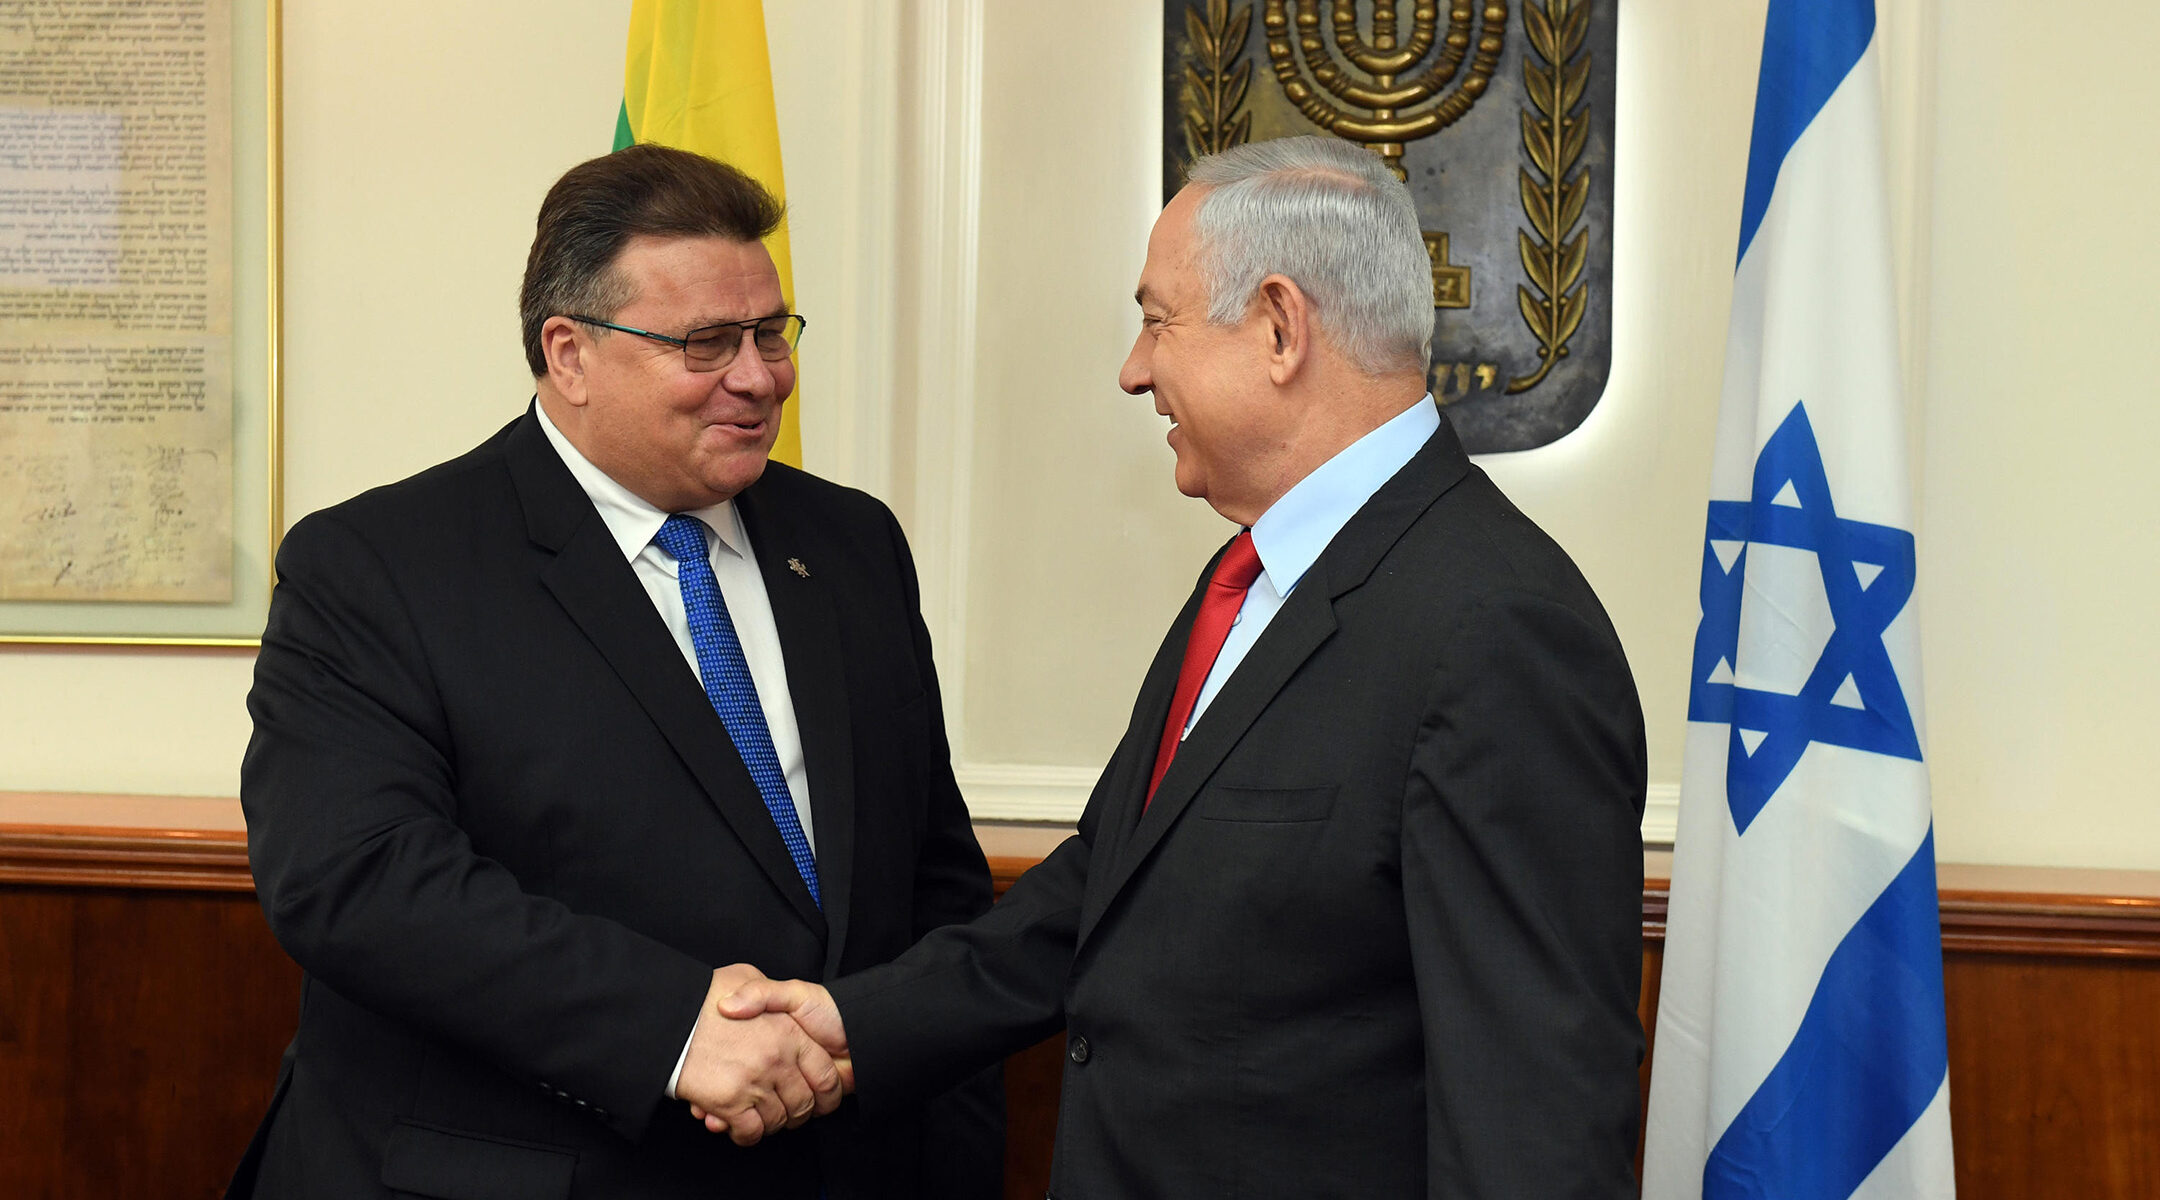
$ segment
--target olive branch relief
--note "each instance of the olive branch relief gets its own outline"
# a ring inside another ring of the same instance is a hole
[[[1252,13],[1250,2],[1232,9],[1226,0],[1206,0],[1204,15],[1199,5],[1188,6],[1185,16],[1189,50],[1185,60],[1184,130],[1191,158],[1196,159],[1246,142],[1250,133],[1251,113],[1242,111],[1251,77],[1251,61],[1238,61],[1248,35]]]
[[[1590,191],[1590,172],[1577,169],[1591,128],[1588,105],[1582,103],[1592,64],[1582,49],[1588,25],[1590,0],[1548,0],[1542,5],[1526,1],[1522,10],[1529,43],[1540,63],[1525,55],[1524,76],[1529,105],[1520,112],[1523,144],[1532,167],[1519,170],[1522,206],[1530,228],[1517,231],[1520,258],[1530,286],[1518,286],[1518,308],[1538,344],[1538,369],[1507,384],[1508,395],[1536,386],[1568,352],[1568,342],[1579,327],[1587,306],[1587,285],[1579,282],[1587,256],[1588,233],[1579,227]]]

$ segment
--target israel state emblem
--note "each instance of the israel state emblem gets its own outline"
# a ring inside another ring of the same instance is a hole
[[[1327,0],[1165,0],[1164,200],[1175,194],[1192,159],[1246,142],[1319,132],[1367,146],[1411,187],[1434,276],[1434,337],[1427,382],[1472,453],[1521,450],[1550,443],[1580,425],[1603,391],[1611,360],[1612,181],[1616,0]]]

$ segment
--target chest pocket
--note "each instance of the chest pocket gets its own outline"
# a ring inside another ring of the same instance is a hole
[[[1200,818],[1217,821],[1264,824],[1280,824],[1322,821],[1331,814],[1339,786],[1330,784],[1316,787],[1290,788],[1267,788],[1228,786],[1209,787],[1196,798],[1191,812]]]

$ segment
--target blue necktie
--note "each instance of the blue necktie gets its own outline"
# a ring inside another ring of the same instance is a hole
[[[677,513],[668,517],[653,542],[678,563],[678,580],[704,689],[750,774],[814,902],[822,906],[815,860],[781,769],[743,651],[711,567],[705,524],[693,517]]]

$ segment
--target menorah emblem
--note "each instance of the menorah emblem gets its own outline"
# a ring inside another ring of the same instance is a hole
[[[1162,0],[1167,64],[1163,142],[1165,202],[1182,186],[1192,161],[1250,142],[1321,132],[1366,147],[1406,184],[1416,205],[1431,268],[1435,318],[1427,384],[1474,452],[1529,449],[1576,428],[1602,392],[1611,357],[1611,172],[1617,0]],[[1277,84],[1255,81],[1265,61]]]
[[[1334,0],[1332,7],[1333,42],[1340,64],[1320,34],[1320,0],[1296,0],[1296,37],[1292,39],[1288,0],[1268,0],[1263,21],[1270,60],[1287,98],[1316,126],[1376,151],[1399,179],[1408,179],[1402,160],[1406,142],[1438,133],[1464,116],[1488,87],[1505,42],[1506,0],[1488,0],[1480,12],[1472,0],[1451,0],[1446,36],[1437,37],[1437,5],[1428,0],[1414,2],[1407,45],[1398,45],[1399,22],[1394,0],[1374,0],[1369,39],[1360,33],[1355,0]],[[1470,268],[1448,263],[1448,234],[1429,230],[1424,235],[1433,270],[1435,307],[1464,309],[1470,305]],[[1478,19],[1483,23],[1473,43],[1472,25]],[[1456,80],[1467,58],[1469,71]]]
[[[1487,0],[1480,12],[1473,0],[1451,0],[1446,37],[1437,37],[1437,5],[1429,0],[1416,0],[1407,45],[1398,46],[1399,23],[1394,0],[1374,0],[1369,39],[1360,34],[1355,0],[1332,0],[1333,43],[1341,62],[1331,55],[1320,31],[1320,0],[1295,0],[1295,40],[1291,35],[1290,0],[1268,0],[1263,21],[1269,56],[1286,96],[1308,120],[1339,137],[1363,143],[1380,155],[1399,179],[1408,179],[1401,161],[1406,142],[1435,134],[1463,117],[1488,87],[1505,44],[1506,0]],[[1470,71],[1455,82],[1467,57]],[[1482,22],[1473,43],[1473,21]]]

